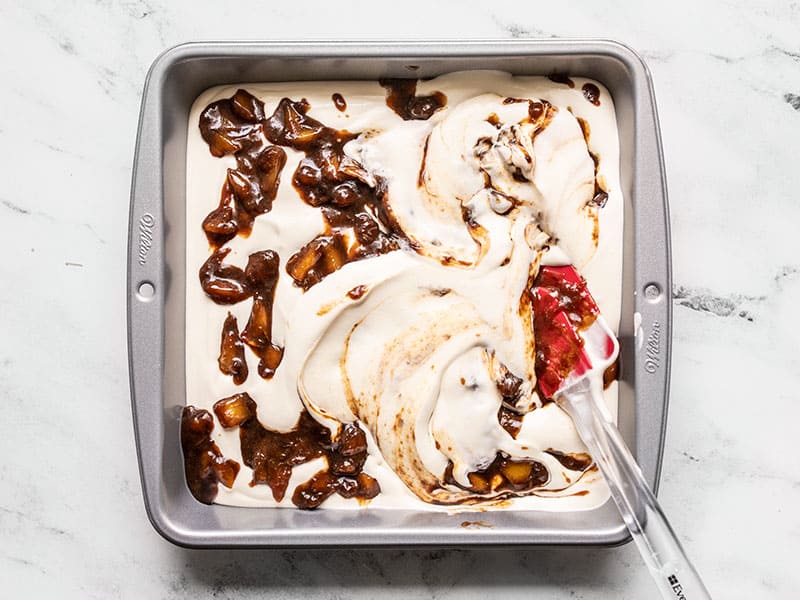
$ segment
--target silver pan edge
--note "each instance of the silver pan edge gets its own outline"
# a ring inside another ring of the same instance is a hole
[[[649,483],[657,488],[666,426],[671,350],[671,258],[666,181],[657,112],[650,73],[642,60],[632,49],[611,40],[482,40],[468,41],[187,43],[167,50],[154,61],[144,86],[133,169],[130,205],[127,289],[129,371],[134,428],[146,512],[155,529],[170,542],[187,547],[292,547],[430,545],[442,546],[558,544],[616,545],[630,539],[612,502],[590,511],[561,513],[513,511],[449,514],[414,511],[308,511],[201,505],[190,495],[184,479],[179,438],[179,414],[185,402],[184,334],[185,328],[185,147],[190,105],[200,92],[213,85],[243,82],[431,77],[447,72],[470,69],[498,69],[521,75],[560,73],[593,78],[605,84],[614,98],[620,135],[621,177],[625,199],[619,424]],[[142,282],[151,283],[156,293],[149,299],[138,294]],[[479,519],[487,527],[465,528],[462,522]]]

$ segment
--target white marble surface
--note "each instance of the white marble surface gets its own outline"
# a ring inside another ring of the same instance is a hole
[[[643,53],[652,69],[660,109],[670,188],[674,245],[675,309],[672,395],[660,500],[717,598],[796,598],[800,587],[800,467],[794,442],[800,414],[797,312],[800,305],[800,36],[800,2],[672,2],[658,6],[637,2],[459,2],[455,12],[441,3],[317,2],[302,3],[162,1],[0,2],[0,161],[0,234],[5,245],[0,267],[0,427],[0,596],[87,598],[389,598],[482,598],[491,593],[509,597],[649,599],[656,593],[633,545],[611,549],[280,551],[243,552],[188,551],[171,546],[153,531],[144,515],[132,436],[125,347],[125,263],[129,181],[141,88],[148,65],[161,50],[180,41],[209,39],[593,36],[623,40]],[[313,22],[298,24],[296,15],[313,15]]]

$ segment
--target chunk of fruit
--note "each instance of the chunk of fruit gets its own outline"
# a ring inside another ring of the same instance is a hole
[[[318,472],[307,482],[297,486],[292,497],[292,501],[298,508],[305,509],[311,509],[316,508],[335,491],[335,478],[327,471],[323,470]]]
[[[238,231],[238,225],[233,208],[229,206],[219,206],[210,212],[203,221],[202,227],[210,244],[215,247],[219,247],[226,243],[236,235]]]
[[[256,407],[255,403],[247,393],[241,393],[219,400],[214,404],[213,409],[216,416],[222,427],[227,429],[240,426],[242,423],[255,416]]]
[[[214,469],[221,484],[230,489],[232,487],[240,468],[239,462],[229,459],[222,462],[218,462],[214,464]]]
[[[530,477],[532,470],[532,463],[526,462],[516,462],[508,461],[500,468],[501,472],[509,481],[511,483],[518,486],[526,483]]]
[[[287,271],[298,286],[308,289],[329,274],[337,270],[347,262],[347,249],[343,236],[333,234],[319,236],[307,244],[289,259],[286,266]]]
[[[253,293],[245,281],[245,274],[241,269],[235,266],[223,263],[224,258],[230,253],[230,248],[220,248],[213,253],[200,268],[199,277],[202,288],[207,295],[217,304],[235,304],[249,297]]]
[[[252,123],[259,122],[265,118],[264,107],[263,103],[257,98],[243,89],[238,89],[231,99],[231,107],[234,113],[241,118]]]
[[[244,345],[240,337],[236,317],[229,312],[224,322],[221,336],[220,351],[218,359],[219,370],[224,374],[232,376],[235,384],[240,385],[247,379],[248,371],[244,350]]]

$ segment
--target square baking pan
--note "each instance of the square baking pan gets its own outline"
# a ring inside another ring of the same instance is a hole
[[[433,77],[447,72],[475,69],[503,70],[516,75],[565,74],[593,78],[606,85],[615,102],[620,141],[620,169],[625,203],[618,425],[651,486],[657,487],[664,437],[669,382],[671,327],[671,271],[667,196],[658,121],[651,79],[644,63],[632,50],[616,42],[579,40],[481,41],[370,42],[190,43],[171,48],[154,61],[144,87],[133,171],[129,229],[128,282],[128,339],[132,409],[144,499],[148,515],[157,532],[176,544],[193,547],[281,547],[370,545],[565,544],[618,544],[630,538],[612,500],[595,509],[576,512],[506,511],[453,514],[405,510],[305,511],[282,508],[251,508],[201,504],[192,497],[185,482],[179,436],[180,412],[185,403],[185,214],[186,144],[190,106],[201,92],[214,85],[252,82]],[[469,518],[479,518],[484,528],[463,527]]]

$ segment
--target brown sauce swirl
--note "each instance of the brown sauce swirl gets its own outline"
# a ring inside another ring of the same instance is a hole
[[[273,143],[288,146],[305,154],[293,175],[293,184],[306,204],[320,208],[326,223],[326,230],[310,241],[287,261],[287,271],[298,286],[306,290],[348,262],[397,250],[404,242],[404,237],[386,209],[383,199],[386,185],[382,179],[368,173],[363,167],[344,152],[344,145],[359,135],[343,130],[335,130],[306,115],[310,107],[305,100],[293,101],[284,97],[266,123],[267,136]],[[347,243],[351,230],[355,238],[354,243]]]
[[[346,101],[343,96],[339,93],[332,94],[332,99],[333,103],[337,110],[343,112],[347,109],[347,105]]]
[[[611,384],[611,383],[619,378],[619,370],[620,360],[618,356],[617,359],[604,371],[603,378],[604,389],[607,389]]]
[[[570,470],[575,471],[585,471],[594,464],[592,457],[586,453],[565,453],[551,448],[544,451],[548,454],[554,457],[561,465]]]
[[[378,83],[387,90],[386,104],[404,120],[427,120],[437,111],[446,105],[447,99],[443,93],[437,91],[427,96],[416,96],[417,79],[381,79]]]
[[[220,352],[218,359],[218,365],[220,370],[223,374],[232,376],[234,384],[240,385],[246,381],[248,374],[248,369],[245,356],[245,348],[240,336],[236,317],[229,312],[224,322],[221,335]]]
[[[252,230],[253,217],[240,207],[226,178],[222,188],[218,206],[207,215],[202,223],[202,228],[212,249],[218,249],[240,233],[246,235]]]
[[[283,357],[283,348],[272,343],[272,318],[274,297],[279,275],[279,259],[277,253],[271,250],[266,250],[253,253],[249,257],[245,272],[246,283],[253,294],[253,303],[250,316],[247,324],[240,338],[247,344],[260,359],[258,372],[261,377],[267,379],[271,378],[274,374]]]
[[[515,410],[510,408],[505,404],[501,404],[497,414],[499,424],[508,432],[511,437],[516,439],[522,426],[522,421],[523,415]]]
[[[180,436],[184,459],[184,470],[188,486],[193,496],[202,503],[211,504],[217,496],[219,483],[231,488],[240,469],[239,463],[233,460],[225,459],[216,444],[210,437],[214,427],[213,418],[209,412],[187,405],[182,410]]]
[[[565,74],[559,73],[554,73],[547,76],[553,82],[566,85],[570,88],[574,88],[575,84],[573,80]]]
[[[279,502],[285,497],[293,468],[319,457],[325,457],[328,465],[294,490],[292,501],[298,508],[307,509],[317,508],[323,501],[335,493],[345,498],[372,499],[381,491],[378,481],[362,471],[368,455],[365,432],[355,423],[343,424],[337,440],[331,441],[329,431],[312,418],[306,410],[302,412],[294,428],[286,432],[279,432],[263,427],[257,418],[257,405],[247,393],[241,393],[216,402],[214,411],[221,425],[227,429],[238,427],[244,463],[254,471],[250,486],[265,484],[269,486],[275,500]]]
[[[202,289],[211,300],[218,304],[235,304],[248,298],[252,293],[245,279],[245,273],[238,267],[222,262],[230,252],[230,248],[221,248],[214,251],[201,267],[198,273]]]
[[[598,175],[600,159],[598,155],[589,149],[589,143],[591,134],[591,130],[587,121],[580,117],[576,117],[581,129],[585,141],[587,146],[587,150],[593,162],[594,168],[594,191],[592,199],[589,200],[588,205],[592,205],[602,209],[608,201],[608,194]]]
[[[304,202],[321,210],[326,228],[286,261],[286,271],[298,286],[306,290],[346,263],[410,246],[385,205],[386,183],[344,153],[344,146],[360,134],[331,128],[308,116],[308,101],[283,98],[269,117],[262,102],[242,89],[231,97],[211,104],[201,113],[200,130],[213,156],[234,155],[237,167],[229,170],[222,187],[219,205],[204,219],[202,226],[213,252],[198,272],[203,290],[216,304],[234,304],[253,297],[253,305],[246,328],[239,334],[237,320],[229,313],[223,325],[218,363],[220,370],[240,385],[248,376],[243,344],[247,344],[260,359],[258,371],[262,377],[271,378],[281,361],[284,349],[272,342],[272,312],[280,259],[271,249],[251,254],[245,270],[223,262],[231,249],[222,247],[237,235],[249,235],[255,218],[271,210],[286,161],[284,146],[304,153],[291,181]],[[224,428],[238,427],[243,460],[254,471],[250,485],[267,484],[278,502],[285,497],[293,467],[324,456],[328,465],[294,490],[291,501],[301,509],[316,508],[333,494],[367,501],[381,492],[378,481],[362,471],[367,458],[366,436],[357,423],[343,424],[337,441],[304,409],[292,431],[280,432],[263,427],[257,418],[257,406],[247,393],[243,393],[218,401],[213,410]],[[240,465],[224,458],[209,436],[214,426],[210,413],[187,406],[183,411],[181,433],[187,480],[192,493],[202,502],[211,503],[216,496],[218,482],[231,487]],[[469,490],[477,494],[519,495],[548,483],[549,471],[536,460],[514,460],[500,451],[488,468],[469,474]],[[403,120],[428,119],[448,102],[443,93],[416,96],[416,80],[381,80],[388,92],[386,102]],[[496,384],[504,400],[496,418],[512,438],[518,435],[524,414],[517,408],[522,380],[506,370]],[[593,320],[584,285],[559,282],[554,291],[561,309],[566,310],[574,325],[585,328]],[[553,366],[553,357],[543,352],[550,334],[547,311],[535,312],[533,326],[538,344],[536,359],[537,376]],[[529,119],[540,125],[534,136],[546,126],[556,109],[547,102],[507,97],[503,103],[528,102]],[[547,451],[569,470],[584,470],[591,465],[591,456]],[[595,165],[595,195],[591,203],[602,207],[608,195],[597,183],[598,158],[590,152]],[[568,350],[560,359],[560,373],[571,372],[576,352]],[[585,99],[599,106],[599,90],[591,83],[582,87]],[[554,288],[542,270],[533,286]],[[331,96],[338,111],[348,107],[340,93]],[[367,291],[363,285],[347,293],[355,301]],[[550,79],[574,87],[572,80],[554,74]],[[444,481],[454,485],[451,462]],[[579,118],[588,145],[588,126]],[[497,127],[500,119],[493,114],[488,121]],[[418,184],[423,180],[425,164],[423,157]]]
[[[364,285],[358,285],[353,288],[346,293],[348,297],[353,300],[357,300],[361,298],[367,291],[367,287]]]
[[[267,379],[271,378],[282,359],[284,349],[272,342],[272,315],[275,290],[279,275],[279,257],[273,250],[265,250],[250,254],[245,270],[223,262],[231,248],[221,248],[214,251],[199,270],[199,278],[203,290],[216,304],[235,304],[252,296],[253,302],[248,322],[238,339],[247,344],[260,359],[258,370],[260,376]],[[236,340],[233,335],[231,324],[227,319],[223,327],[220,366],[224,373],[234,375],[227,371],[234,368],[235,358],[230,358],[230,352],[236,352]],[[246,362],[243,370],[238,365],[240,384],[247,378]]]
[[[206,218],[203,224],[210,245],[216,249],[231,239],[237,234],[248,235],[254,218],[271,210],[280,181],[280,174],[286,162],[286,152],[281,148],[269,144],[264,131],[264,104],[248,92],[240,89],[231,98],[219,100],[207,106],[200,115],[200,131],[212,154],[217,157],[235,155],[237,167],[228,171],[221,195],[220,204]]]
[[[499,424],[508,432],[511,437],[516,439],[522,425],[523,413],[517,409],[517,405],[523,380],[512,373],[503,365],[501,365],[501,374],[495,382],[496,388],[503,398],[503,402],[500,407],[497,415]]]
[[[586,82],[582,87],[583,94],[587,101],[596,106],[600,106],[600,90],[595,84]]]
[[[498,452],[490,465],[485,469],[469,473],[467,476],[471,484],[466,488],[455,481],[452,474],[453,466],[452,461],[448,465],[444,477],[445,482],[481,495],[496,494],[500,497],[523,494],[547,484],[550,478],[549,471],[541,462],[533,460],[513,460],[503,452]]]

